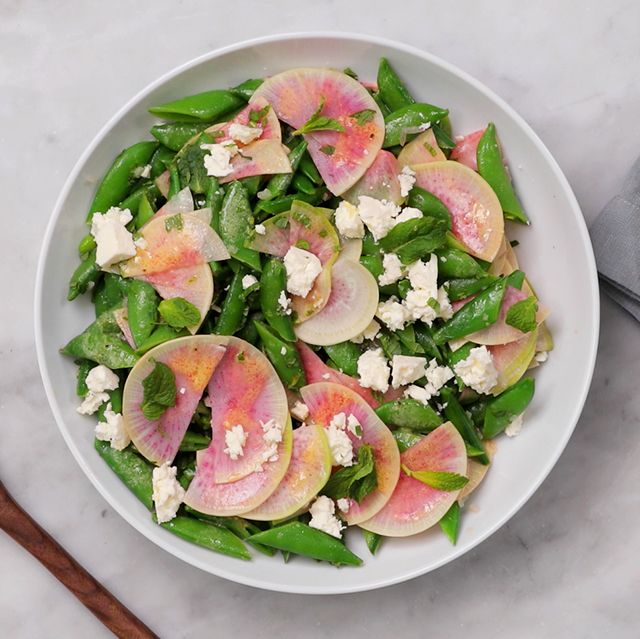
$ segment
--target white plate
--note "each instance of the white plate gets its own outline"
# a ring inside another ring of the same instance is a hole
[[[295,593],[342,593],[378,588],[416,577],[459,557],[496,531],[526,502],[549,473],[567,443],[582,410],[592,375],[597,345],[599,316],[596,269],[587,230],[576,199],[556,162],[529,126],[506,104],[477,81],[447,63],[417,49],[371,36],[325,33],[281,35],[250,41],[215,51],[169,72],[132,99],[109,121],[86,150],[71,173],[56,204],[43,243],[35,295],[35,325],[38,358],[46,392],[61,433],[82,469],[112,507],[147,538],[181,559],[218,576],[257,587]],[[120,150],[145,136],[154,119],[146,113],[150,106],[204,90],[234,85],[250,77],[261,77],[295,66],[353,67],[362,78],[375,79],[378,58],[387,56],[417,99],[450,108],[455,135],[471,131],[495,121],[515,179],[517,190],[534,224],[529,228],[518,227],[512,236],[521,239],[518,255],[544,303],[553,311],[549,322],[556,346],[548,362],[537,371],[537,394],[526,416],[524,431],[517,439],[500,441],[498,455],[485,481],[464,512],[460,539],[454,548],[437,528],[410,539],[385,540],[377,556],[371,558],[357,530],[350,531],[348,543],[366,561],[363,567],[338,569],[299,558],[286,565],[279,559],[256,555],[251,563],[231,559],[183,541],[154,524],[146,510],[94,451],[90,420],[76,413],[75,366],[57,350],[92,321],[94,310],[87,298],[68,303],[65,298],[68,279],[77,264],[76,244],[86,232],[83,222],[95,188],[95,177],[102,175]]]

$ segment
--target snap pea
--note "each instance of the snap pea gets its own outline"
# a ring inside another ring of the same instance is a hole
[[[437,218],[445,222],[448,231],[451,229],[451,215],[447,207],[441,200],[431,193],[415,185],[411,190],[408,199],[407,206],[413,207],[419,209],[425,216]]]
[[[87,216],[88,223],[95,212],[106,212],[110,207],[115,206],[127,196],[131,187],[132,175],[135,169],[148,163],[158,146],[158,142],[142,141],[127,148],[120,153],[106,173],[98,187]]]
[[[424,436],[406,429],[398,429],[391,431],[395,439],[401,454],[409,448],[419,442]]]
[[[161,144],[155,152],[150,160],[151,168],[150,178],[154,179],[163,173],[169,167],[175,156],[175,151],[162,144]]]
[[[143,194],[140,200],[134,222],[136,229],[139,229],[154,216],[155,212],[148,199],[146,195],[147,194]]]
[[[403,299],[406,299],[407,295],[412,289],[412,287],[409,280],[403,279],[397,282],[397,288],[399,296]]]
[[[284,551],[331,563],[335,565],[362,565],[362,560],[348,549],[340,540],[322,531],[313,528],[299,521],[294,521],[257,533],[248,539]]]
[[[244,246],[245,242],[253,229],[254,220],[246,188],[238,181],[234,181],[227,187],[219,217],[219,233],[227,248],[234,258],[247,265],[254,270],[261,271],[261,266],[259,253]]]
[[[211,209],[212,214],[211,221],[211,227],[217,232],[219,232],[219,224],[220,212],[225,194],[224,187],[220,185],[218,179],[215,177],[209,177],[209,181],[206,194],[205,206]]]
[[[526,224],[530,223],[514,190],[512,182],[505,166],[503,157],[498,142],[494,123],[489,123],[478,143],[476,152],[478,171],[495,192],[501,205],[506,218],[512,220]]]
[[[490,275],[488,275],[476,279],[472,278],[452,279],[448,281],[447,288],[448,297],[452,301],[457,301],[484,290],[496,282],[498,278]]]
[[[151,182],[152,183],[145,184],[138,188],[117,205],[122,209],[128,209],[131,211],[136,211],[142,198],[147,197],[150,203],[155,203],[158,198],[161,194],[159,189],[155,183]]]
[[[211,438],[206,435],[201,434],[190,431],[187,431],[184,436],[180,444],[179,450],[182,452],[193,452],[207,448],[211,442]]]
[[[298,191],[310,195],[314,194],[316,187],[312,181],[304,175],[300,173],[297,173],[293,175],[292,186]]]
[[[95,283],[100,277],[102,272],[95,261],[96,253],[94,248],[78,266],[75,270],[70,279],[67,299],[70,301],[74,300],[79,295],[85,293],[91,283]]]
[[[142,355],[156,346],[170,340],[189,335],[189,331],[186,329],[175,329],[167,325],[162,324],[155,329],[150,335],[135,351],[137,354]]]
[[[242,268],[239,268],[232,278],[231,283],[222,307],[220,314],[217,319],[214,330],[216,334],[223,335],[232,335],[241,328],[243,322],[247,314],[247,310],[244,298],[244,290],[242,284],[242,279],[247,272]]]
[[[398,355],[402,354],[402,346],[400,340],[392,333],[385,330],[381,330],[378,335],[377,338],[387,359],[392,359],[394,355]]]
[[[486,407],[484,419],[484,426],[482,432],[485,439],[494,437],[501,432],[519,415],[525,410],[534,396],[535,388],[535,383],[533,379],[529,378],[523,378],[500,394],[494,399],[489,401]]]
[[[444,360],[443,356],[438,346],[433,339],[431,329],[425,324],[417,322],[414,328],[416,340],[422,348],[426,356],[436,359],[438,363],[442,364]]]
[[[439,107],[424,103],[416,103],[401,108],[394,111],[385,117],[385,134],[383,144],[383,148],[392,147],[401,144],[404,140],[401,139],[407,135],[406,131],[427,124],[432,125],[438,122],[448,114],[448,110]]]
[[[446,247],[436,251],[438,259],[438,274],[445,278],[472,278],[486,274],[476,260],[465,252],[454,248]]]
[[[152,127],[150,130],[151,135],[167,148],[175,152],[179,151],[191,140],[211,125],[211,122],[200,123],[196,122],[189,123],[183,122],[173,122]]]
[[[441,529],[454,546],[456,545],[460,526],[460,512],[461,510],[458,501],[455,501],[439,522]]]
[[[243,178],[239,180],[245,188],[249,197],[250,198],[254,198],[259,190],[262,182],[263,177],[260,175],[256,175]]]
[[[416,339],[416,333],[413,325],[407,325],[402,329],[396,330],[395,334],[398,338],[403,348],[403,354],[412,356],[424,353],[423,349]]]
[[[139,280],[131,280],[128,287],[127,298],[127,313],[129,326],[135,343],[137,347],[141,346],[150,336],[156,325],[157,321],[159,298],[154,288],[146,282]]]
[[[296,338],[291,315],[286,315],[278,301],[283,292],[286,294],[286,270],[282,261],[276,258],[270,258],[265,265],[260,280],[260,303],[262,312],[267,322],[279,337],[289,342],[294,342]]]
[[[383,537],[376,533],[361,529],[362,531],[363,537],[368,548],[370,553],[373,555],[376,553],[382,541]]]
[[[459,250],[463,252],[467,252],[468,250],[466,246],[449,230],[446,237],[446,245],[447,247]]]
[[[180,189],[187,187],[195,194],[202,194],[206,193],[209,183],[209,177],[204,163],[204,159],[207,152],[202,148],[201,144],[206,144],[213,143],[214,138],[208,134],[203,132],[197,138],[194,142],[186,145],[176,154],[174,161],[169,167],[170,173],[174,164],[178,173],[180,184]]]
[[[469,414],[474,424],[478,429],[482,431],[484,423],[484,419],[487,405],[489,399],[485,397],[469,405],[465,406],[465,408]]]
[[[361,347],[350,341],[346,341],[333,345],[325,346],[324,349],[329,358],[334,362],[339,370],[353,377],[357,376],[357,362],[362,353]]]
[[[78,253],[82,260],[96,248],[96,243],[94,237],[90,234],[88,234],[83,237],[79,243],[78,248]]]
[[[362,240],[362,255],[380,255],[381,251],[379,244],[375,241],[372,235],[369,231],[366,231],[364,236]]]
[[[312,159],[307,151],[303,154],[299,164],[299,168],[300,172],[304,175],[310,180],[317,185],[323,185],[323,180]]]
[[[382,101],[388,106],[391,111],[395,111],[402,108],[415,103],[415,101],[386,58],[380,58],[377,77],[378,92]]]
[[[306,384],[306,378],[299,354],[297,350],[293,344],[281,340],[270,331],[267,326],[259,321],[254,320],[254,324],[256,328],[265,351],[269,359],[273,365],[280,378],[289,389],[297,390]]]
[[[76,376],[76,393],[80,398],[85,396],[89,393],[86,383],[86,378],[90,370],[95,367],[95,363],[85,359],[79,360]]]
[[[444,386],[440,391],[440,396],[443,403],[445,416],[456,428],[460,433],[463,439],[472,446],[480,450],[484,450],[482,441],[473,423],[459,402],[454,391],[448,387]],[[485,465],[489,464],[489,459],[485,452],[477,457],[478,461]]]
[[[273,215],[289,211],[294,201],[302,201],[313,205],[317,205],[321,202],[326,191],[324,187],[319,187],[313,195],[302,193],[296,193],[269,200],[261,200],[257,205],[255,210],[257,215],[259,215],[259,219],[263,219],[269,215]]]
[[[387,105],[383,101],[378,91],[375,92],[370,92],[371,96],[378,106],[382,114],[385,118],[392,112]]]
[[[175,196],[181,189],[181,183],[180,174],[178,168],[174,163],[169,168],[169,190],[167,196],[167,200],[169,200]]]
[[[443,246],[445,239],[446,228],[442,225],[439,229],[435,229],[432,233],[420,236],[408,242],[400,247],[395,251],[403,265],[408,265],[418,260],[429,256],[437,249]]]
[[[149,112],[164,119],[189,122],[198,121],[205,122],[214,120],[242,107],[245,102],[241,97],[228,90],[212,90],[188,96],[150,108]]]
[[[271,177],[267,183],[265,191],[269,193],[261,194],[261,201],[264,202],[278,198],[284,195],[292,182],[294,174],[293,172],[298,168],[307,148],[307,142],[302,139],[290,152],[288,158],[292,168],[292,173],[277,174]],[[311,190],[315,193],[315,188]]]
[[[423,433],[431,431],[443,423],[442,418],[429,406],[410,398],[403,398],[382,404],[375,409],[376,414],[388,425]]]
[[[116,413],[122,413],[122,388],[120,387],[108,392],[109,398],[108,402],[102,404],[98,409],[96,414],[99,422],[103,422],[106,421],[104,416],[107,408],[110,405],[112,411]]]
[[[378,278],[384,271],[382,255],[378,252],[377,254],[362,254],[360,258],[361,265],[365,267],[374,277],[377,281]]]
[[[434,123],[431,128],[432,128],[436,141],[441,150],[445,153],[446,157],[449,157],[450,151],[455,148],[456,144],[455,140],[451,136],[451,128],[448,116],[442,119],[439,123]]]
[[[113,273],[105,273],[104,276],[94,289],[94,292],[92,300],[94,305],[96,317],[98,317],[105,312],[122,305],[128,287],[130,282]]]
[[[236,86],[230,89],[230,92],[239,97],[245,101],[248,102],[257,88],[263,83],[263,79],[247,79],[247,80]]]

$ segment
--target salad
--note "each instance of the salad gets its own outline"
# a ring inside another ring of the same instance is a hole
[[[196,544],[240,559],[251,559],[250,549],[270,555],[302,555],[340,566],[363,563],[345,544],[346,528],[360,528],[372,555],[385,537],[413,536],[437,525],[455,545],[465,500],[489,470],[498,434],[517,435],[534,392],[534,380],[524,374],[545,361],[554,344],[544,321],[548,315],[519,264],[504,223],[530,224],[513,187],[494,125],[452,139],[449,110],[416,100],[386,59],[381,59],[376,83],[362,82],[351,69],[297,68],[236,86],[185,97],[148,109],[161,121],[150,128],[153,139],[134,143],[117,157],[99,185],[86,220],[91,230],[79,243],[80,263],[70,280],[69,301],[89,292],[97,319],[61,350],[77,363],[78,412],[95,417],[95,449],[166,530]]]

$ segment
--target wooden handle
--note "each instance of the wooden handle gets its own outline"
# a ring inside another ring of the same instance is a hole
[[[118,637],[129,639],[158,639],[156,635],[87,572],[45,531],[16,503],[0,480],[0,527],[37,559],[63,584],[106,626]]]

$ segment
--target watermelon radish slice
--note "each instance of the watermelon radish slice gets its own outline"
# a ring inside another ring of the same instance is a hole
[[[292,169],[288,157],[288,149],[277,139],[259,139],[241,148],[243,150],[231,160],[232,171],[229,175],[219,178],[221,184],[251,176],[291,173]]]
[[[423,532],[438,522],[451,506],[458,498],[460,491],[445,492],[433,488],[401,472],[397,485],[389,501],[376,515],[359,525],[366,530],[390,537],[404,537]],[[450,472],[466,475],[467,467],[467,457],[464,442],[456,429],[450,422],[446,422],[401,454],[401,462],[411,470],[426,470],[442,472]]]
[[[359,261],[362,253],[363,243],[361,239],[351,239],[341,238],[341,244],[340,259],[348,259],[357,262]]]
[[[487,347],[491,354],[494,365],[498,372],[498,380],[496,386],[490,391],[493,396],[497,395],[518,381],[526,371],[531,361],[535,354],[538,330],[536,329],[518,340],[507,344],[490,346]]]
[[[302,388],[300,392],[310,412],[309,422],[326,428],[335,415],[342,412],[347,416],[354,415],[362,427],[362,437],[358,438],[349,431],[346,431],[353,444],[354,452],[363,444],[369,444],[373,450],[378,483],[377,488],[359,503],[350,499],[350,506],[344,517],[348,524],[353,525],[368,519],[377,513],[389,499],[397,483],[400,469],[400,457],[396,443],[390,431],[369,405],[358,394],[339,384],[325,382],[308,385]]]
[[[357,379],[328,366],[323,361],[312,349],[303,342],[297,340],[296,347],[300,356],[303,367],[308,384],[313,384],[319,382],[330,382],[344,386],[356,393],[370,406],[375,409],[381,404],[375,398],[371,390],[368,388],[361,387]]]
[[[226,348],[226,354],[209,381],[207,404],[212,410],[212,440],[206,454],[211,463],[211,480],[216,483],[236,482],[264,466],[269,466],[268,458],[269,445],[263,437],[264,431],[262,425],[273,419],[282,428],[290,417],[285,390],[274,368],[262,352],[244,340],[233,337],[219,338]],[[237,424],[241,424],[247,436],[242,455],[235,460],[225,453],[225,433]]]
[[[289,212],[284,212],[268,219],[263,222],[264,232],[263,234],[254,233],[249,242],[248,247],[256,251],[279,257],[284,257],[291,245],[290,238]]]
[[[499,200],[487,182],[471,169],[457,162],[451,161],[443,161],[412,166],[416,174],[416,184],[430,192],[441,200],[451,213],[453,235],[464,244],[472,255],[487,261],[493,261],[500,248],[504,233],[504,220]]]
[[[214,483],[213,478],[213,460],[210,448],[199,451],[196,455],[197,464],[195,475],[184,497],[184,503],[202,513],[217,516],[225,516],[242,515],[255,509],[272,495],[284,477],[291,458],[292,442],[291,421],[289,417],[285,424],[282,441],[278,446],[278,460],[264,465],[263,471],[252,473],[237,481],[229,483]]]
[[[232,119],[226,122],[216,124],[206,129],[206,133],[212,134],[217,143],[228,142],[232,141],[229,132],[230,126],[233,124],[249,125],[252,114],[260,111],[268,106],[268,102],[263,98],[257,98],[253,99],[251,104],[246,107],[241,111]],[[258,139],[263,140],[267,140],[271,139],[281,141],[281,127],[276,114],[272,108],[269,108],[259,124],[262,132]],[[233,142],[244,148],[250,145],[242,145],[236,141]]]
[[[368,196],[380,200],[386,200],[399,204],[405,199],[401,196],[400,182],[398,178],[401,168],[397,159],[391,152],[384,150],[379,150],[373,162],[355,185],[342,194],[342,198],[357,206],[359,196]]]
[[[124,308],[119,308],[113,311],[113,316],[124,337],[127,342],[134,350],[137,348],[128,321],[128,317],[126,308],[122,307]]]
[[[178,213],[190,213],[194,211],[194,202],[192,194],[189,188],[186,187],[177,193],[158,210],[152,219],[166,215],[174,215]]]
[[[191,333],[195,334],[211,307],[214,290],[214,285],[212,273],[208,264],[200,264],[151,274],[140,278],[152,285],[163,299],[171,299],[177,297],[182,297],[194,305],[200,313],[200,322],[188,328]]]
[[[401,170],[405,166],[411,166],[426,163],[446,160],[446,157],[438,145],[432,130],[428,129],[419,135],[403,147],[398,156],[398,163]]]
[[[225,354],[225,348],[217,337],[200,335],[181,338],[166,342],[150,350],[139,360],[131,371],[126,381],[123,396],[123,416],[125,428],[139,452],[147,459],[159,465],[165,462],[171,462],[176,454],[203,392],[212,374]],[[167,409],[158,421],[149,421],[142,412],[141,407],[144,397],[142,382],[153,370],[156,361],[166,364],[174,373],[177,392],[175,406]]]
[[[477,172],[477,146],[486,129],[481,129],[456,139],[456,146],[451,152],[450,156],[451,160],[455,160]]]
[[[331,473],[331,454],[327,437],[323,428],[315,425],[304,425],[293,431],[293,447],[289,466],[284,477],[273,494],[255,510],[245,513],[245,517],[252,520],[269,521],[287,518],[297,513],[306,507],[325,485]]]
[[[125,277],[147,276],[169,270],[205,264],[212,261],[228,259],[229,254],[223,242],[212,228],[192,213],[182,213],[172,216],[154,216],[141,230],[141,236],[144,240],[143,246],[138,246],[136,256],[126,261],[121,267],[121,274]]]
[[[312,317],[295,326],[295,332],[298,339],[312,345],[330,345],[346,341],[362,333],[371,322],[375,315],[379,299],[379,291],[377,283],[372,274],[359,263],[341,255],[332,267],[331,274],[330,296],[323,309]]]
[[[468,459],[467,472],[468,482],[459,493],[458,500],[461,505],[478,486],[483,480],[491,464],[483,464],[470,458]],[[483,442],[484,448],[491,462],[494,457],[497,448],[495,440],[488,440]]]
[[[165,170],[165,171],[155,178],[155,184],[163,197],[167,197],[170,190],[170,174],[169,170]]]
[[[299,68],[285,71],[269,78],[258,88],[251,99],[250,104],[261,97],[271,104],[279,119],[296,128],[302,127],[323,102],[322,115],[337,120],[346,131],[318,131],[304,135],[308,145],[309,152],[327,187],[335,195],[340,195],[355,184],[373,162],[382,146],[385,127],[382,113],[368,91],[356,80],[337,70],[325,68]],[[350,117],[363,112],[371,117]]]

